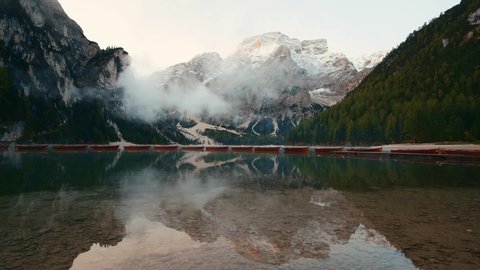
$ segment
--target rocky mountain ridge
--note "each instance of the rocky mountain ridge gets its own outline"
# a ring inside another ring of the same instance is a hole
[[[1,47],[0,62],[2,66],[13,71],[13,79],[21,92],[27,95],[47,95],[54,98],[61,96],[66,99],[71,90],[77,88],[93,88],[107,90],[113,90],[117,87],[116,83],[119,74],[129,63],[128,54],[121,48],[101,50],[98,44],[87,39],[78,25],[66,15],[58,2],[51,0],[6,0],[1,2],[2,10],[0,21],[0,35]]]
[[[281,136],[300,122],[314,115],[327,106],[334,105],[358,84],[387,53],[381,52],[356,61],[357,67],[344,54],[329,52],[326,39],[301,41],[289,37],[281,33],[273,32],[245,39],[231,56],[223,59],[216,53],[199,54],[188,62],[172,66],[162,71],[154,73],[151,77],[159,91],[172,91],[201,84],[225,100],[231,107],[229,113],[221,116],[197,118],[196,121],[229,128],[231,131],[260,136]]]

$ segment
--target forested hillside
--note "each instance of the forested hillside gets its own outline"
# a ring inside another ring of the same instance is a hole
[[[291,143],[344,143],[363,144],[413,141],[418,142],[449,141],[478,141],[480,137],[480,0],[463,0],[460,4],[447,11],[435,20],[410,34],[406,41],[388,55],[363,82],[340,103],[315,117],[303,122],[297,129],[287,135],[287,141]]]
[[[91,143],[102,143],[123,140],[134,142],[167,143],[167,139],[162,134],[168,133],[148,123],[137,121],[124,116],[120,109],[122,105],[118,97],[122,95],[122,90],[118,84],[119,75],[129,66],[129,55],[121,48],[111,47],[102,49],[94,42],[87,39],[78,25],[66,15],[58,1],[46,0],[27,1],[9,0],[1,0],[0,5],[0,141],[72,143],[86,142]]]

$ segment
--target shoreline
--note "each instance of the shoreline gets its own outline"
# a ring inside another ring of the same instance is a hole
[[[142,144],[120,144],[116,143],[104,144],[19,144],[12,143],[8,144],[0,144],[0,153],[11,152],[23,153],[30,152],[40,152],[45,153],[54,152],[58,153],[63,152],[147,152],[160,152],[158,149],[165,147],[161,152],[168,151],[177,151],[190,152],[192,147],[200,148],[196,152],[215,153],[238,153],[237,147],[246,147],[252,150],[247,153],[257,154],[284,155],[297,155],[313,157],[316,156],[350,156],[372,158],[385,158],[421,160],[434,161],[453,160],[462,163],[466,163],[471,162],[480,163],[480,145],[474,144],[445,144],[433,143],[411,144],[393,144],[378,146],[363,147],[355,146],[316,146],[272,145],[168,145]]]
[[[94,144],[64,144],[42,143],[39,144],[35,143],[16,143],[13,142],[9,143],[0,143],[0,148],[7,150],[11,148],[24,147],[46,146],[49,150],[59,146],[69,147],[84,146],[90,148],[96,146],[117,146],[121,149],[130,146],[178,146],[182,148],[186,147],[186,148],[194,146],[199,147],[220,147],[224,148],[251,147],[259,149],[272,147],[284,149],[306,149],[304,148],[315,149],[319,148],[326,149],[341,149],[345,151],[359,149],[366,150],[370,149],[375,150],[380,147],[382,152],[389,152],[393,150],[421,150],[428,149],[451,150],[457,150],[480,151],[480,144],[462,144],[458,143],[454,144],[436,143],[423,143],[413,144],[409,143],[401,144],[392,144],[369,146],[355,146],[333,145],[227,145],[217,144],[213,145],[195,144],[190,145],[172,144],[158,145],[160,144],[146,144],[124,143],[112,142],[114,143]]]

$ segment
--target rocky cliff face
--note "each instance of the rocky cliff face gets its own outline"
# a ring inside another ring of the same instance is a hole
[[[355,65],[344,54],[329,51],[327,41],[323,39],[301,41],[279,33],[269,33],[245,39],[230,57],[223,59],[216,53],[201,54],[189,62],[177,65],[151,75],[159,91],[189,87],[188,85],[203,85],[227,101],[231,106],[229,113],[225,116],[204,118],[195,120],[229,128],[233,131],[256,135],[281,136],[301,121],[314,115],[327,106],[334,105],[359,84],[362,80],[383,57],[386,52],[382,52],[355,61]]]
[[[8,69],[18,90],[27,96],[36,95],[53,98],[61,97],[66,100],[73,89],[87,87],[102,90],[115,90],[118,75],[129,62],[127,53],[121,48],[105,50],[101,50],[95,42],[90,41],[85,37],[81,28],[65,14],[59,3],[55,0],[2,0],[0,4],[1,9],[0,18],[0,65]]]
[[[131,63],[128,54],[121,48],[108,48],[104,51],[94,42],[87,39],[78,25],[66,15],[61,6],[56,0],[1,0],[0,5],[0,69],[2,76],[0,88],[0,140],[13,141],[42,142],[103,142],[122,140],[122,131],[139,141],[143,141],[147,137],[159,142],[164,141],[154,127],[142,123],[132,123],[120,117],[118,111],[121,105],[116,97],[121,94],[118,84],[119,75]],[[145,138],[137,133],[149,134]]]

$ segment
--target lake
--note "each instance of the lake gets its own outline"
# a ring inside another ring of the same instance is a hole
[[[480,166],[476,164],[449,164],[439,162],[333,156],[302,156],[191,152],[139,153],[30,153],[0,152],[0,269],[388,269],[480,269]]]

